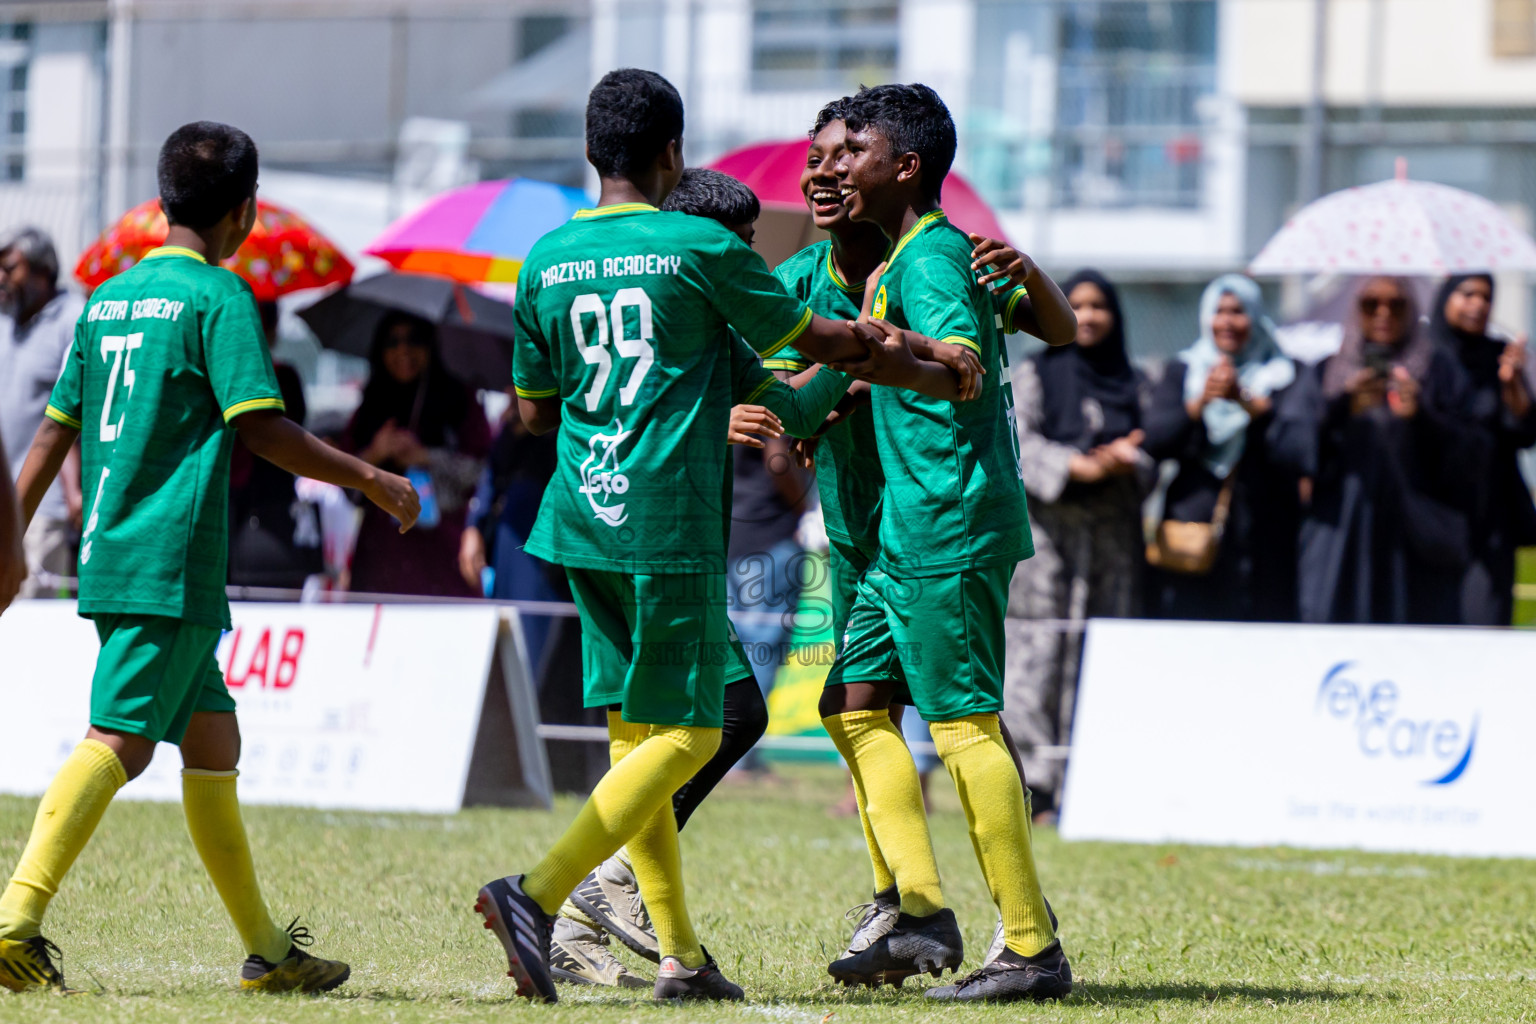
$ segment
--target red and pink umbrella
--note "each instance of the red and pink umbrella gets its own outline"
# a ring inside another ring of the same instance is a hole
[[[764,212],[758,224],[755,246],[772,266],[821,236],[814,227],[799,185],[809,143],[803,139],[754,144],[725,154],[708,166],[741,180],[760,198]],[[942,188],[942,206],[949,220],[962,229],[1005,241],[1006,235],[990,208],[962,176],[951,171]]]
[[[258,301],[271,301],[290,292],[350,282],[354,267],[331,241],[295,213],[279,205],[258,198],[257,221],[249,237],[225,265],[248,281]],[[169,229],[158,199],[148,200],[128,212],[81,255],[74,272],[79,281],[91,289],[131,267],[148,252],[163,244]]]

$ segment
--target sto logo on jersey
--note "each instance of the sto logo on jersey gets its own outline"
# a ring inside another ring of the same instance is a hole
[[[621,420],[616,420],[609,432],[594,433],[589,439],[589,455],[579,466],[583,484],[578,490],[587,497],[596,518],[612,527],[618,527],[627,520],[626,503],[616,499],[626,493],[629,487],[629,478],[620,471],[619,446],[630,437],[633,431],[625,430]]]

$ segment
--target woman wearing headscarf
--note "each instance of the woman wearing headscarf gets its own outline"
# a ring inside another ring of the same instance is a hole
[[[1476,433],[1483,461],[1475,476],[1470,499],[1470,560],[1461,586],[1461,622],[1477,625],[1509,625],[1512,619],[1516,547],[1536,543],[1536,508],[1518,467],[1518,451],[1536,444],[1536,409],[1522,341],[1509,342],[1489,336],[1488,327],[1495,287],[1490,274],[1454,275],[1443,284],[1432,307],[1429,334],[1436,346],[1450,357],[1463,374],[1455,415]]]
[[[1484,460],[1475,434],[1454,413],[1466,403],[1466,378],[1455,357],[1434,343],[1421,323],[1409,281],[1382,275],[1362,280],[1340,350],[1311,373],[1304,401],[1319,428],[1309,473],[1314,479],[1311,507],[1300,540],[1300,609],[1304,622],[1451,624],[1460,619],[1460,586],[1470,560],[1470,493]]]
[[[1067,746],[1070,737],[1083,632],[1038,620],[1066,620],[1076,626],[1091,616],[1129,617],[1139,613],[1141,550],[1140,506],[1156,467],[1141,448],[1144,380],[1128,359],[1123,320],[1116,288],[1098,272],[1084,269],[1062,287],[1077,317],[1076,344],[1048,349],[1022,363],[1015,378],[1021,469],[1028,496],[1035,555],[1015,569],[1008,608],[1004,719],[1024,759],[1037,817],[1053,815],[1059,796],[1065,763],[1037,752],[1042,747]]]
[[[1172,459],[1178,465],[1165,494],[1164,519],[1206,524],[1225,518],[1210,572],[1198,575],[1154,568],[1149,571],[1149,612],[1164,618],[1264,621],[1295,620],[1295,539],[1298,521],[1297,473],[1272,456],[1271,432],[1278,398],[1296,379],[1296,365],[1279,350],[1258,284],[1243,275],[1223,274],[1203,291],[1199,308],[1199,338],[1170,363],[1154,390],[1147,416],[1147,450],[1158,459]]]
[[[425,320],[399,312],[387,314],[377,328],[370,357],[371,371],[361,402],[348,427],[344,446],[371,464],[430,483],[431,499],[423,498],[424,510],[435,501],[439,520],[435,525],[422,521],[404,535],[385,513],[365,508],[352,567],[351,587],[354,591],[439,596],[481,596],[461,576],[458,566],[460,539],[466,523],[466,509],[490,446],[490,427],[472,391],[448,373],[437,352],[435,328]]]

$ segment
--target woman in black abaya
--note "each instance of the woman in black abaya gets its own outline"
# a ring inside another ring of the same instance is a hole
[[[1341,350],[1309,377],[1315,422],[1319,423],[1312,505],[1301,536],[1300,581],[1302,619],[1313,622],[1452,624],[1460,621],[1460,584],[1470,562],[1470,496],[1483,459],[1477,436],[1455,413],[1466,401],[1465,372],[1421,325],[1408,281],[1383,275],[1362,281]]]
[[[1441,287],[1431,313],[1430,336],[1438,347],[1453,359],[1465,375],[1455,413],[1476,433],[1483,460],[1469,496],[1470,558],[1461,588],[1461,621],[1475,625],[1509,625],[1512,618],[1516,547],[1536,543],[1536,508],[1518,467],[1517,452],[1536,443],[1536,406],[1526,364],[1524,343],[1491,338],[1487,331],[1494,293],[1492,276],[1485,274],[1451,276]]]

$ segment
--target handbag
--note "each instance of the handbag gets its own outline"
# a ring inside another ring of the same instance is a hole
[[[1167,571],[1190,575],[1207,575],[1214,567],[1230,510],[1236,473],[1235,467],[1220,490],[1210,523],[1165,519],[1158,524],[1153,540],[1146,547],[1146,559],[1149,565]]]

